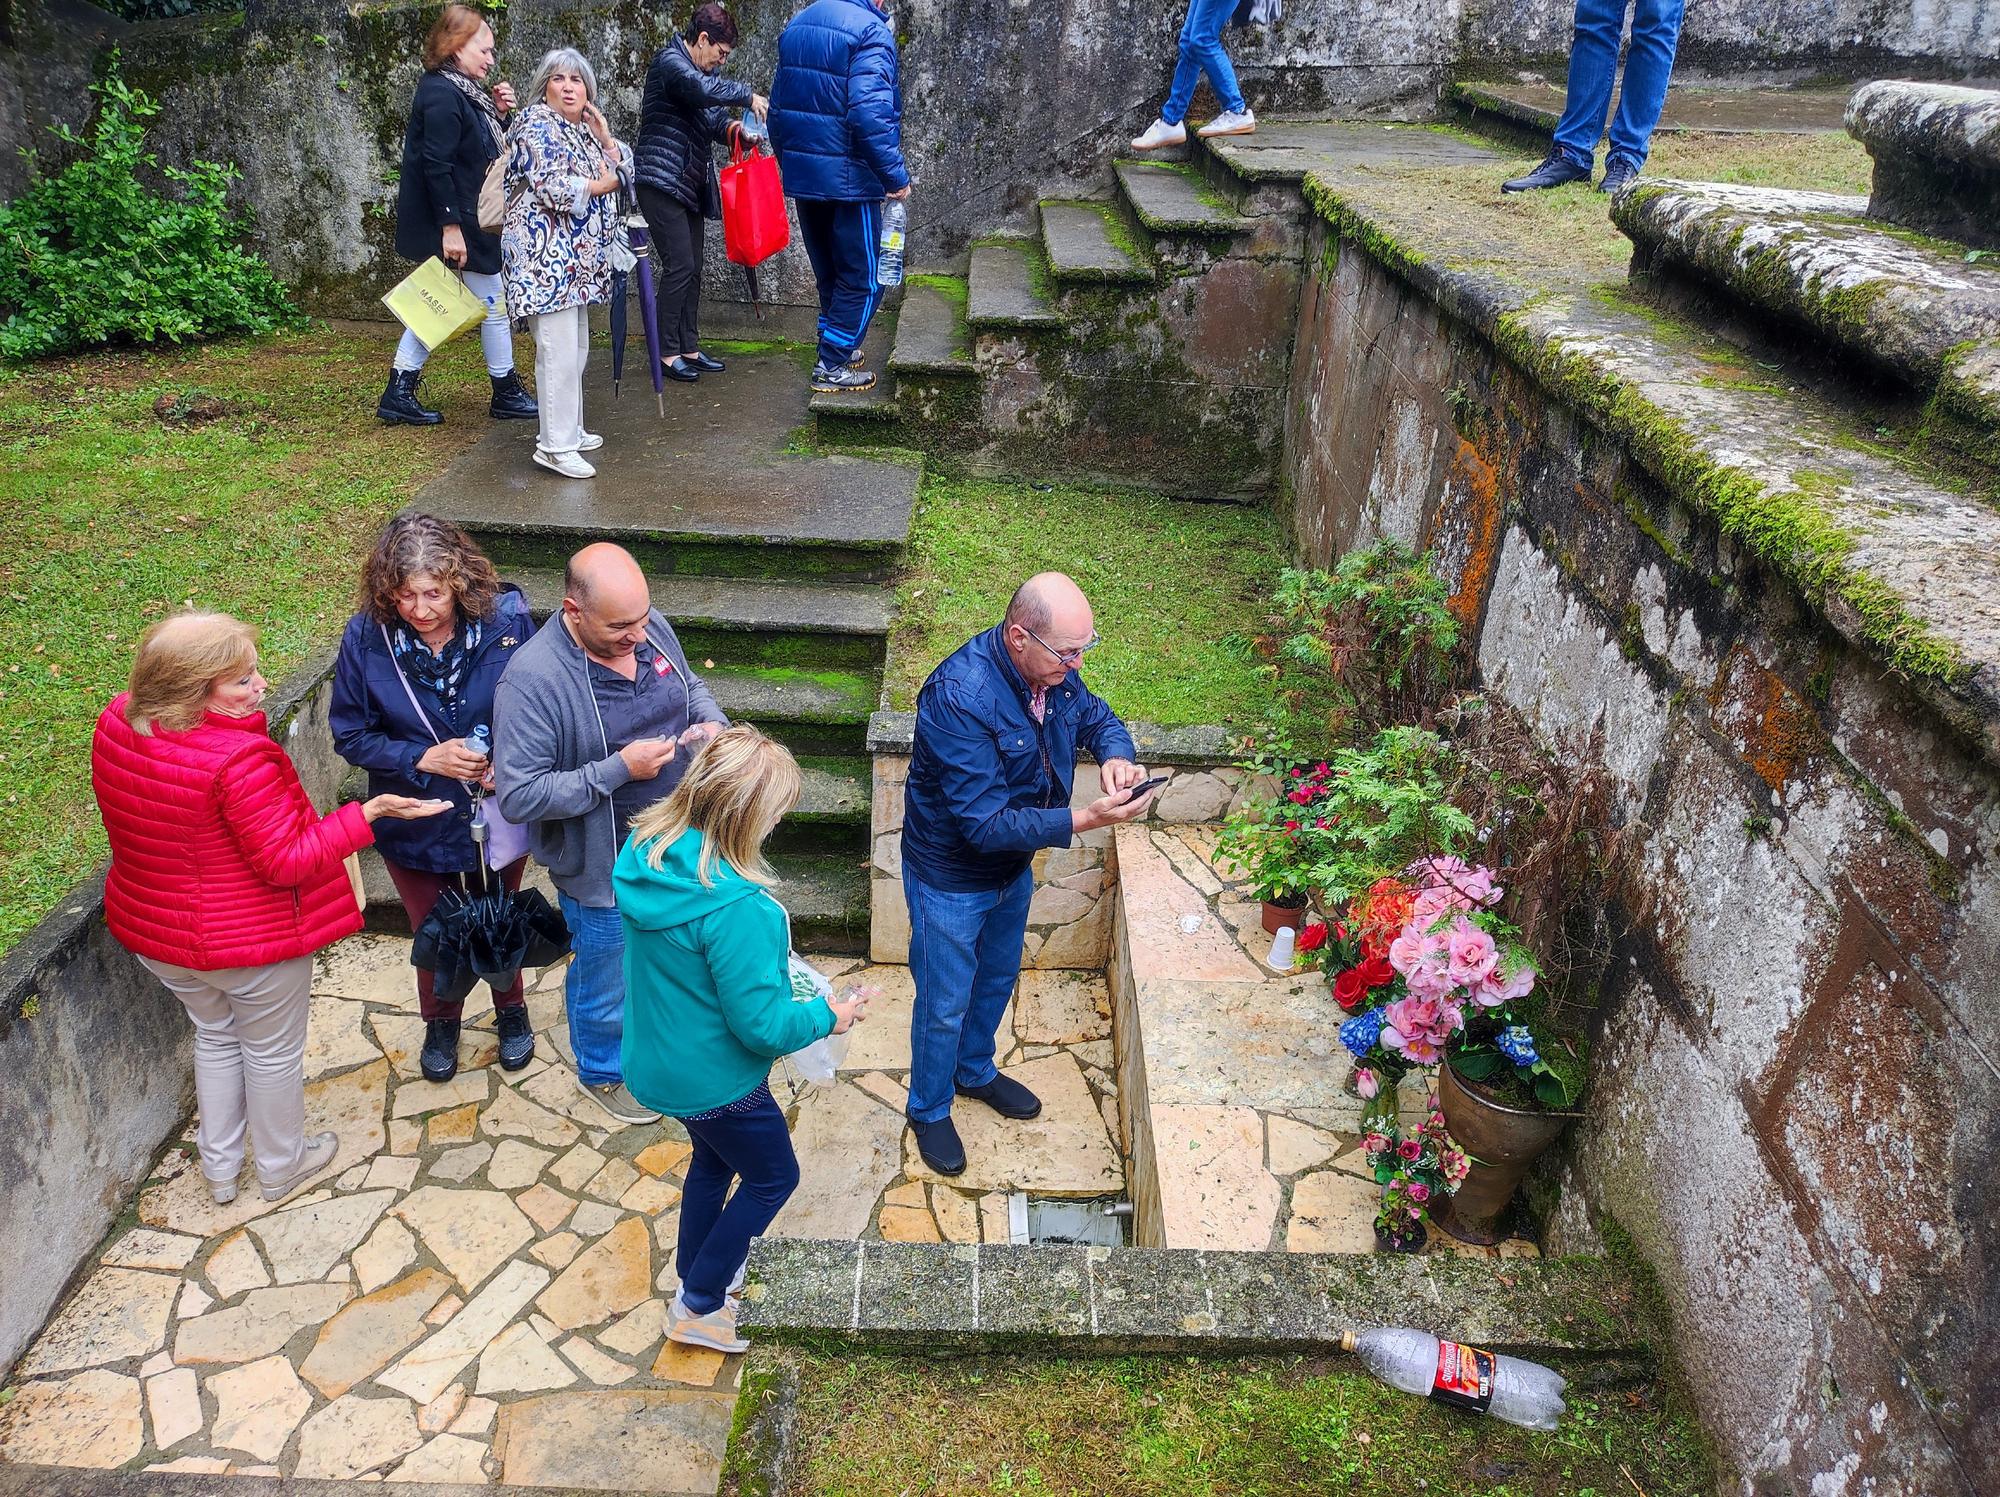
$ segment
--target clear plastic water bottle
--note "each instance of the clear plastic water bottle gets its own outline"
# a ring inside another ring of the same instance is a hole
[[[746,142],[756,142],[764,140],[767,134],[765,125],[759,121],[753,109],[746,108],[741,111],[740,126]]]
[[[490,730],[487,724],[479,724],[465,738],[466,747],[471,752],[483,757],[490,757],[491,751]]]
[[[908,215],[906,199],[885,199],[879,245],[878,284],[884,287],[893,287],[901,284],[904,277],[905,245]]]
[[[1566,1409],[1562,1395],[1567,1381],[1554,1371],[1539,1364],[1440,1339],[1425,1332],[1404,1328],[1378,1328],[1342,1333],[1341,1349],[1354,1353],[1372,1374],[1400,1390],[1467,1411],[1485,1413],[1520,1427],[1553,1432]]]

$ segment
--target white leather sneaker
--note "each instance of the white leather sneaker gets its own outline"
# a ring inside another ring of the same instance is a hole
[[[581,436],[578,446],[578,451],[592,451],[601,448],[604,444],[603,435],[584,431]]]
[[[588,479],[595,475],[596,469],[574,452],[548,453],[538,447],[534,453],[534,461],[539,465],[570,479]]]
[[[1156,119],[1144,133],[1130,141],[1131,149],[1143,151],[1184,144],[1188,138],[1184,124],[1170,124],[1163,119]]]
[[[1198,129],[1197,134],[1204,139],[1254,133],[1256,126],[1254,112],[1247,107],[1241,111],[1226,111]]]

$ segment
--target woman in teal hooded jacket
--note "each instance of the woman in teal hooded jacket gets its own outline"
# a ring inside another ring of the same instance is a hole
[[[739,724],[720,733],[702,750],[671,797],[637,816],[611,878],[624,929],[626,1005],[621,1061],[627,1086],[644,1104],[685,1124],[693,1148],[681,1201],[676,1269],[682,1285],[669,1311],[669,1339],[732,1353],[748,1349],[737,1333],[734,1297],[751,1239],[764,1231],[798,1185],[799,1169],[782,1112],[771,1095],[767,1076],[775,1059],[848,1027],[862,1016],[859,998],[795,1000],[789,976],[790,919],[768,889],[775,879],[762,857],[762,844],[799,799],[800,771],[790,752],[751,727]]]

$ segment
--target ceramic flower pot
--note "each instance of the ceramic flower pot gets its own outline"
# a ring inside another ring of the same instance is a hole
[[[1460,1241],[1491,1246],[1503,1237],[1496,1224],[1530,1166],[1557,1138],[1573,1114],[1510,1107],[1497,1102],[1460,1078],[1448,1063],[1437,1068],[1437,1090],[1446,1125],[1453,1139],[1474,1160],[1466,1179],[1432,1216],[1437,1225]]]
[[[1303,896],[1297,896],[1295,902],[1264,900],[1262,904],[1262,926],[1267,934],[1275,935],[1281,928],[1299,929],[1308,903]]]

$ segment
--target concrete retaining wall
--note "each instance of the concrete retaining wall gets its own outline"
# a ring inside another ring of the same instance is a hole
[[[0,1136],[0,1380],[36,1334],[72,1275],[124,1210],[168,1136],[183,1123],[192,1106],[192,1031],[181,1004],[112,937],[102,922],[102,872],[82,882],[58,908],[0,961],[0,1077],[5,1077],[7,1127]],[[273,729],[287,745],[309,794],[322,806],[330,804],[346,766],[335,755],[326,722],[331,676],[330,654],[294,675],[269,702]]]
[[[1351,242],[1324,256],[1316,242],[1301,312],[1288,457],[1299,548],[1316,563],[1385,533],[1436,550],[1488,688],[1522,712],[1562,755],[1607,773],[1620,819],[1641,826],[1642,852],[1616,899],[1626,928],[1605,972],[1586,1114],[1559,1154],[1551,1250],[1583,1249],[1614,1218],[1660,1274],[1703,1421],[1741,1477],[1742,1490],[1934,1494],[2000,1490],[2000,1436],[1985,1392],[1998,1372],[1994,1217],[1985,1184],[2000,1156],[2000,1018],[1990,999],[2000,960],[2000,774],[1909,692],[1851,649],[1781,581],[1657,485],[1617,443],[1594,431]]]
[[[48,144],[41,126],[52,118],[81,123],[87,101],[79,88],[92,53],[119,45],[131,77],[163,100],[156,140],[166,161],[198,155],[240,163],[243,199],[257,214],[268,255],[316,314],[380,316],[376,300],[405,270],[390,251],[395,176],[420,39],[436,7],[392,1],[361,6],[330,0],[252,0],[244,13],[124,27],[77,0],[17,0],[0,13],[0,195],[24,181],[16,147]],[[1185,0],[1063,0],[995,5],[983,0],[905,0],[893,12],[904,58],[907,143],[916,179],[914,250],[919,263],[958,251],[973,233],[1024,226],[1035,197],[1108,187],[1109,146],[1141,128],[1164,94]],[[1425,116],[1452,67],[1562,58],[1568,45],[1568,0],[1373,0],[1351,7],[1295,6],[1282,29],[1232,33],[1230,44],[1251,101],[1257,108]],[[1962,74],[2000,55],[2000,14],[1977,0],[1820,0],[1800,7],[1725,0],[1691,10],[1681,43],[1686,65]],[[499,24],[501,72],[522,82],[549,45],[580,45],[599,68],[614,129],[633,131],[646,63],[685,7],[644,0],[511,0]],[[763,84],[771,76],[777,35],[798,0],[738,0],[734,10],[744,34],[732,75]],[[804,257],[793,248],[759,271],[764,296],[809,301]],[[744,282],[710,235],[709,294],[740,300]]]

